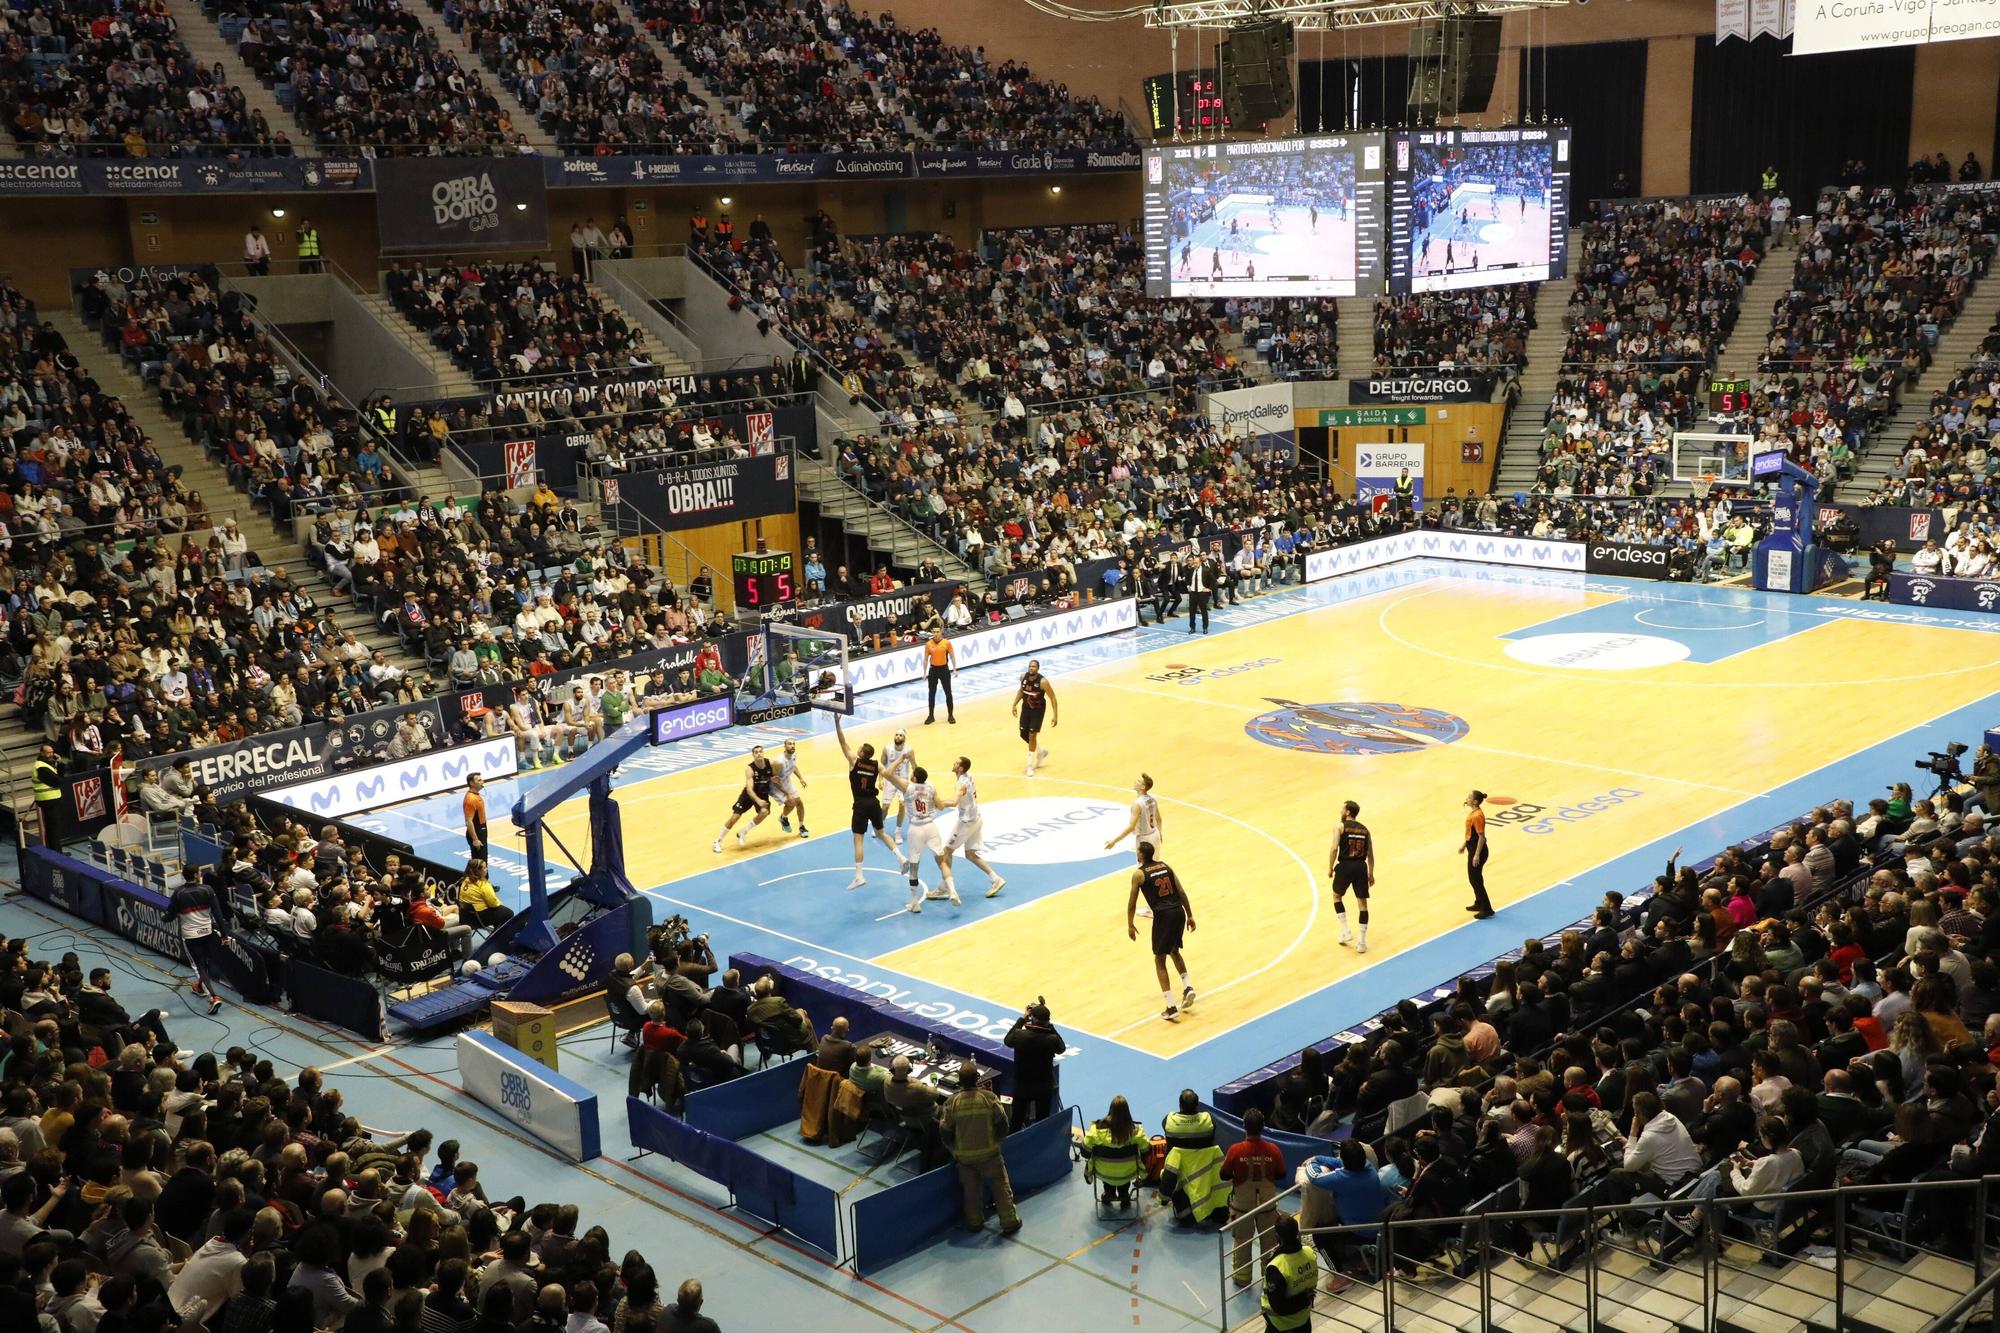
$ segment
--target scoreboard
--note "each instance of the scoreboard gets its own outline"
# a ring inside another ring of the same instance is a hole
[[[793,551],[742,552],[731,556],[736,605],[739,611],[759,612],[793,603],[798,595]]]
[[[1142,84],[1150,131],[1156,137],[1180,133],[1204,132],[1230,128],[1230,122],[1224,107],[1216,71],[1208,69],[1156,75],[1145,79]]]
[[[1751,410],[1754,398],[1751,382],[1745,378],[1717,378],[1710,380],[1709,393],[1709,406],[1712,412],[1730,414]]]

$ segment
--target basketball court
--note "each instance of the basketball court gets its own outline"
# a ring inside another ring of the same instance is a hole
[[[1307,205],[1281,205],[1273,211],[1266,196],[1230,196],[1222,201],[1215,216],[1196,225],[1190,232],[1175,239],[1171,257],[1177,283],[1246,278],[1252,264],[1259,279],[1347,282],[1355,279],[1356,228],[1350,199],[1341,212],[1323,204],[1316,219]],[[1219,276],[1213,267],[1218,254],[1222,263]]]
[[[1455,197],[1451,209],[1432,218],[1421,235],[1414,272],[1420,276],[1476,269],[1541,266],[1549,263],[1549,217],[1547,201],[1461,189]]]
[[[1441,562],[1415,562],[1258,598],[1218,614],[1213,635],[1188,637],[1184,621],[1050,653],[1060,721],[1042,736],[1051,759],[1030,779],[1008,709],[1020,663],[1002,663],[962,677],[957,726],[923,725],[922,698],[896,691],[864,697],[849,736],[883,746],[901,723],[947,799],[951,760],[969,756],[984,809],[988,853],[1008,887],[988,900],[984,874],[959,861],[960,907],[936,901],[909,915],[901,874],[871,838],[866,887],[853,892],[845,761],[819,714],[652,752],[620,778],[628,866],[662,915],[680,911],[726,951],[752,951],[807,967],[967,1029],[999,1035],[1024,1004],[1043,994],[1074,1047],[1065,1086],[1086,1107],[1117,1091],[1158,1104],[1184,1084],[1204,1091],[1588,911],[1605,890],[1641,887],[1679,843],[1695,858],[1835,796],[1856,797],[1947,739],[1977,741],[2000,662],[2000,627],[1911,608]],[[1185,954],[1201,999],[1179,1022],[1165,1022],[1146,947],[1124,930],[1132,840],[1109,852],[1143,770],[1165,809],[1165,857],[1183,876],[1196,916]],[[799,739],[811,837],[782,834],[774,818],[717,856],[709,846],[740,785],[749,744]],[[1340,946],[1325,870],[1340,801],[1352,798],[1377,837],[1378,877],[1368,954]],[[1466,791],[1489,791],[1495,920],[1472,921],[1457,847]],[[366,822],[452,864],[464,857],[455,795],[375,813]],[[493,785],[495,883],[518,897],[521,861],[506,820],[513,784]],[[581,856],[586,832],[579,805],[551,825]]]

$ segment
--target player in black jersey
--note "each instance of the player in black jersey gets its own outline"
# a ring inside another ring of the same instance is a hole
[[[1184,931],[1193,931],[1196,927],[1191,905],[1175,871],[1157,858],[1154,845],[1142,840],[1137,847],[1138,864],[1131,877],[1127,913],[1128,937],[1136,941],[1138,934],[1135,917],[1142,895],[1152,912],[1151,950],[1165,1005],[1162,1018],[1174,1022],[1182,1011],[1191,1010],[1197,997],[1181,954]],[[1180,1002],[1177,1006],[1170,988],[1167,966],[1170,957],[1183,987]]]
[[[744,846],[749,831],[769,817],[775,770],[773,762],[765,755],[763,745],[754,745],[745,770],[744,785],[717,837],[712,844],[712,851],[718,854],[722,852],[723,839],[742,816],[754,809],[757,813],[751,824],[738,831],[736,840],[739,847]]]
[[[884,831],[885,814],[880,797],[881,766],[875,757],[875,747],[869,743],[863,743],[857,748],[850,744],[844,734],[840,717],[836,715],[834,721],[836,734],[848,763],[853,812],[851,821],[855,874],[848,887],[852,890],[862,888],[865,838],[871,828],[896,859],[900,874],[903,863],[902,852],[896,841]]]
[[[1047,760],[1048,750],[1038,746],[1038,739],[1045,717],[1051,729],[1059,723],[1059,707],[1051,682],[1041,674],[1038,659],[1031,659],[1018,687],[1012,710],[1018,719],[1020,735],[1028,748],[1027,776],[1034,776],[1039,764]]]
[[[1369,899],[1375,876],[1374,851],[1371,832],[1358,819],[1359,805],[1348,799],[1342,806],[1342,820],[1330,851],[1330,872],[1341,944],[1355,943],[1357,953],[1366,954],[1369,917]],[[1345,895],[1351,888],[1359,900],[1359,939],[1348,929]]]

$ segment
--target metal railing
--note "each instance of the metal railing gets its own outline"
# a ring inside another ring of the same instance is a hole
[[[985,570],[976,567],[906,519],[848,482],[833,463],[813,460],[801,460],[801,468],[812,467],[824,475],[826,482],[844,492],[838,498],[844,500],[851,499],[863,505],[867,515],[881,517],[892,525],[895,530],[909,534],[914,540],[936,551],[944,568],[964,570],[970,583],[983,587]],[[825,501],[814,499],[823,509]],[[844,526],[847,519],[836,515]],[[858,534],[866,541],[865,529]]]
[[[1315,1284],[1315,1312],[1397,1329],[1399,1310],[1419,1315],[1448,1304],[1447,1324],[1487,1333],[1528,1312],[1515,1301],[1557,1302],[1573,1309],[1587,1327],[1601,1327],[1609,1305],[1713,1333],[1732,1321],[1729,1302],[1777,1301],[1779,1311],[1811,1327],[1855,1328],[1884,1325],[1942,1330],[2000,1292],[1994,1191],[2000,1176],[1804,1189],[1752,1196],[1705,1197],[1689,1189],[1697,1175],[1665,1199],[1646,1196],[1621,1205],[1587,1202],[1534,1210],[1499,1206],[1442,1218],[1387,1218],[1370,1223],[1301,1225],[1301,1235],[1346,1286],[1335,1291]],[[1229,1228],[1217,1236],[1216,1328],[1226,1331],[1253,1313],[1262,1281],[1239,1288],[1232,1278],[1241,1269],[1262,1276]],[[1251,1235],[1315,1186],[1297,1185],[1235,1220]],[[1963,1217],[1962,1252],[1941,1249],[1925,1218]],[[1796,1281],[1799,1264],[1831,1275],[1831,1291]],[[1914,1302],[1925,1287],[1941,1296],[1934,1306]],[[1315,1198],[1309,1208],[1330,1215],[1331,1202]],[[1506,1198],[1510,1183],[1481,1204]],[[1540,1317],[1559,1325],[1568,1321],[1545,1312]],[[1814,1257],[1803,1252],[1823,1238]]]

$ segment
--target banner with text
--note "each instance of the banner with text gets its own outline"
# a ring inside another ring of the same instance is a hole
[[[151,756],[133,762],[135,774],[169,768],[184,760],[190,763],[194,780],[211,788],[219,804],[225,804],[266,788],[310,780],[385,761],[400,718],[410,713],[433,747],[441,744],[447,734],[437,700],[431,698],[420,703],[397,705],[346,718],[334,724],[318,723],[256,735],[236,743]]]
[[[1234,432],[1258,444],[1279,448],[1289,456],[1294,451],[1294,384],[1288,380],[1207,394],[1204,404],[1206,415],[1227,433]]]
[[[428,157],[381,158],[374,163],[380,248],[385,252],[416,253],[525,247],[547,248],[549,241],[546,189],[542,161],[531,157],[476,159]]]
[[[790,455],[779,454],[652,472],[627,472],[620,477],[617,506],[658,529],[668,532],[796,512],[795,480]]]
[[[843,633],[856,643],[900,626],[915,625],[920,627],[934,611],[941,616],[964,583],[955,580],[937,583],[906,585],[886,594],[842,602],[827,602],[808,608],[796,608],[785,614],[784,620],[808,628]]]
[[[1425,448],[1423,444],[1364,443],[1357,447],[1355,469],[1357,503],[1377,508],[1395,504],[1396,482],[1406,470],[1413,485],[1413,503],[1420,508],[1424,501],[1424,476]]]
[[[1417,372],[1349,380],[1349,403],[1357,406],[1403,403],[1491,402],[1493,395],[1493,376],[1482,372],[1441,371],[1436,373]]]
[[[1768,30],[1777,36],[1789,31],[1793,40],[1792,55],[1800,55],[1972,39],[2000,35],[2000,0],[1953,0],[1943,4],[1916,3],[1911,0],[1894,0],[1890,3],[1841,3],[1834,0],[1803,0],[1795,6],[1792,0],[1751,0],[1752,36]]]

